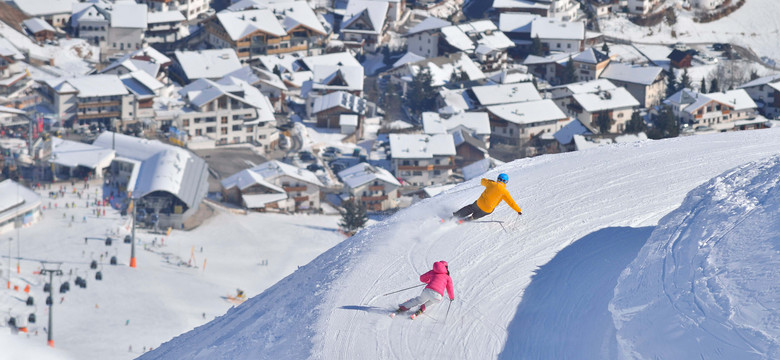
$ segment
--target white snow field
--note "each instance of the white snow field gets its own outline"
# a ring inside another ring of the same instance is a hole
[[[141,357],[147,359],[621,359],[625,358],[714,359],[777,358],[780,323],[778,297],[778,157],[753,165],[743,165],[780,154],[780,128],[689,137],[610,146],[590,150],[517,160],[485,174],[492,179],[501,171],[510,174],[509,188],[525,214],[520,218],[504,204],[483,220],[459,225],[440,223],[439,218],[476,199],[481,190],[477,178],[415,205],[337,245],[259,295],[210,322],[177,337]],[[414,321],[403,315],[392,319],[387,314],[401,302],[419,293],[421,287],[389,295],[383,294],[419,284],[417,277],[439,260],[448,260],[455,286],[455,302],[445,300]]]

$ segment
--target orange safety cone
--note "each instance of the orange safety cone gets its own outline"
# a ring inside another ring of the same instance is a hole
[[[52,340],[48,340],[48,346],[52,347],[53,349],[54,345],[54,341]]]
[[[31,285],[27,284],[24,289],[25,294],[26,293],[29,293],[30,291],[30,286]]]

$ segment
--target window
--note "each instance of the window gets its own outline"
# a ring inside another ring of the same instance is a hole
[[[188,127],[189,125],[189,119],[184,119],[182,123],[182,124],[184,127]]]
[[[413,171],[413,176],[422,176],[422,171]]]
[[[222,117],[221,118],[221,124],[227,124],[228,122],[228,117],[224,116]]]
[[[222,135],[226,135],[228,132],[228,128],[226,127],[222,127],[220,130]]]

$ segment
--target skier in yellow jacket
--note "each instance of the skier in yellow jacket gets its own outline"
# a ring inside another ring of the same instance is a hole
[[[522,215],[521,208],[515,202],[506,188],[506,184],[508,181],[508,175],[503,173],[498,176],[496,182],[485,178],[481,179],[481,185],[486,188],[481,195],[478,200],[471,204],[465,206],[452,215],[463,220],[473,220],[478,219],[492,213],[496,206],[503,200],[520,215]]]

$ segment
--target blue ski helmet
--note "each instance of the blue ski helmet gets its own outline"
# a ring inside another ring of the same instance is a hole
[[[498,175],[497,181],[504,183],[507,183],[509,179],[507,174],[503,173],[502,173]]]

